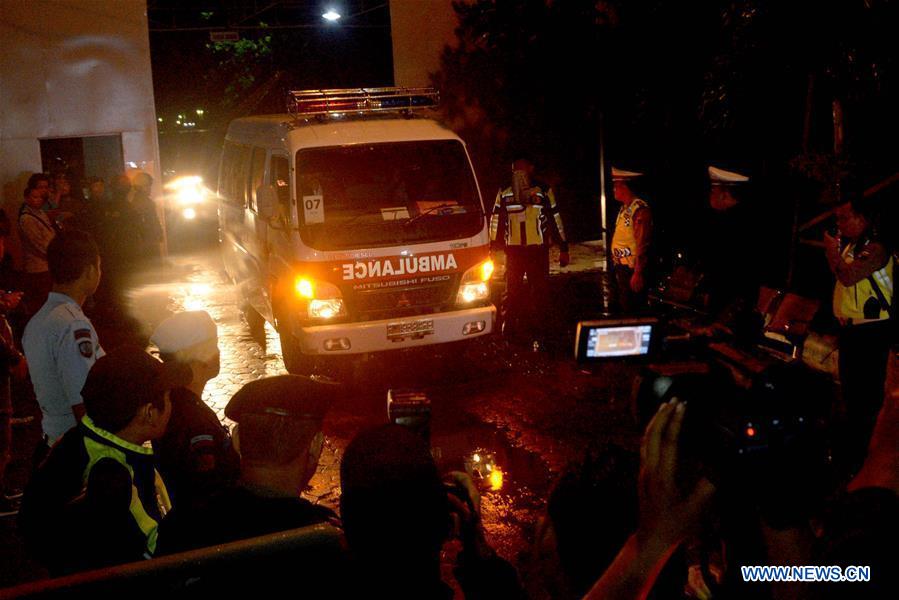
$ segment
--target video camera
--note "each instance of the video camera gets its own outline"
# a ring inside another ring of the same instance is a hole
[[[777,363],[755,377],[747,387],[738,384],[726,368],[710,365],[708,371],[671,375],[644,376],[635,399],[642,425],[647,422],[660,404],[676,397],[688,405],[681,434],[681,453],[685,480],[708,477],[722,493],[756,505],[772,526],[793,522],[800,515],[806,514],[823,496],[829,477],[830,464],[826,431],[826,419],[833,397],[833,386],[824,376],[796,364]]]
[[[387,405],[388,421],[407,428],[421,437],[430,445],[430,429],[431,407],[430,400],[424,392],[412,390],[399,390],[389,389],[387,396]]]
[[[727,366],[706,344],[681,346],[663,335],[663,325],[656,317],[588,320],[578,324],[575,351],[578,361],[583,364],[640,364],[633,400],[634,414],[640,427],[645,427],[661,404],[675,398],[687,402],[688,407],[680,439],[684,481],[706,476],[725,494],[733,494],[758,506],[772,524],[788,521],[809,508],[829,478],[829,458],[825,422],[833,401],[833,387],[828,377],[814,372],[797,362],[758,361],[736,378],[734,365]]]

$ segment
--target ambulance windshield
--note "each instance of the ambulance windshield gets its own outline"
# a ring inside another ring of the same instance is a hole
[[[399,142],[308,149],[297,152],[297,198],[301,237],[307,246],[323,250],[364,248],[457,239],[474,236],[483,228],[484,218],[472,171],[461,143],[455,140]]]

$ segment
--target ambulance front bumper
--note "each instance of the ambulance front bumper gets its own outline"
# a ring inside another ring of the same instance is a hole
[[[493,330],[497,309],[492,305],[468,309],[417,316],[354,323],[301,327],[297,336],[302,352],[311,355],[342,355],[366,353],[430,345],[464,340],[486,335]]]

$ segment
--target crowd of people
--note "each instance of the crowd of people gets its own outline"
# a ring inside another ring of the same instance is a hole
[[[897,389],[887,386],[888,363],[897,350],[894,286],[895,250],[883,233],[874,202],[848,180],[832,210],[837,228],[823,237],[827,263],[836,281],[833,293],[833,316],[838,325],[840,395],[831,403],[831,394],[796,384],[780,403],[796,411],[810,396],[823,406],[829,438],[817,454],[806,447],[798,458],[782,448],[784,434],[762,445],[770,455],[761,471],[734,473],[769,491],[764,496],[728,483],[717,492],[712,510],[693,513],[689,501],[677,521],[666,526],[681,533],[657,548],[644,548],[626,533],[629,527],[638,527],[636,469],[623,466],[635,462],[607,447],[589,450],[584,462],[562,477],[549,502],[549,514],[538,529],[537,554],[552,572],[544,587],[551,597],[580,597],[611,562],[611,566],[588,597],[643,597],[656,582],[658,597],[675,597],[682,587],[688,597],[840,597],[840,591],[797,584],[765,587],[740,581],[739,564],[820,564],[838,555],[843,559],[870,543],[863,564],[879,563],[880,579],[871,597],[889,596],[896,579],[883,564],[887,540],[882,531],[896,532],[896,513],[884,519],[885,510],[896,510],[896,450],[885,451],[887,430],[895,425]],[[667,314],[691,339],[741,350],[741,357],[756,355],[783,294],[778,294],[768,315],[759,306],[765,262],[758,257],[760,228],[746,202],[749,176],[709,164],[707,204],[696,217],[698,235],[687,243],[694,255],[692,264],[674,261],[674,272],[665,279],[658,270],[660,249],[654,246],[652,207],[639,193],[642,172],[611,168],[614,198],[620,205],[609,237],[611,309],[617,315]],[[540,336],[541,317],[553,308],[547,283],[549,246],[558,243],[561,267],[568,263],[568,247],[552,188],[536,179],[534,163],[519,157],[512,164],[512,185],[498,193],[491,217],[491,244],[505,252],[507,285],[503,300],[504,335],[524,321],[531,339]],[[880,489],[860,491],[859,477],[873,460],[879,464]],[[779,338],[801,349],[803,329],[788,321]],[[645,444],[639,491],[646,494],[647,454]],[[783,377],[795,383],[809,375],[799,366]],[[763,375],[738,367],[739,377],[762,381]],[[693,400],[697,418],[713,419]],[[759,405],[750,408],[759,418],[770,417]],[[705,497],[709,487],[698,483],[695,493]],[[684,488],[658,478],[658,487]],[[701,525],[701,532],[686,533],[689,523]],[[643,444],[654,437],[654,426],[650,425]],[[705,435],[708,443],[715,432],[692,433],[687,436]],[[871,590],[853,590],[853,597],[861,597]],[[726,405],[727,391],[714,402]],[[614,549],[626,544],[613,563]],[[873,433],[880,414],[880,434]],[[797,471],[784,475],[785,464]]]
[[[537,531],[528,582],[489,545],[481,519],[479,490],[465,472],[440,473],[425,438],[400,425],[386,424],[362,431],[350,442],[341,459],[339,513],[301,498],[317,468],[324,444],[323,425],[328,410],[347,393],[342,385],[326,378],[284,375],[248,382],[229,400],[224,414],[237,425],[230,431],[201,399],[207,382],[220,373],[216,322],[204,311],[179,312],[158,324],[150,339],[159,358],[139,347],[121,346],[107,353],[83,307],[101,288],[108,264],[127,265],[108,232],[93,236],[74,225],[93,210],[103,210],[100,220],[123,215],[148,233],[134,237],[150,248],[157,230],[132,215],[145,200],[127,199],[125,181],[117,182],[117,201],[105,201],[102,182],[92,183],[90,199],[74,201],[64,183],[37,176],[30,183],[18,222],[28,260],[26,299],[46,287],[42,303],[30,311],[20,341],[4,319],[0,325],[0,479],[10,456],[10,378],[29,376],[41,414],[42,440],[35,451],[33,472],[14,513],[30,554],[55,576],[150,559],[314,525],[333,527],[343,544],[314,564],[296,564],[289,554],[277,556],[253,574],[255,589],[281,589],[288,578],[302,591],[319,588],[336,597],[445,598],[524,598],[538,588],[552,598],[747,597],[788,598],[897,597],[889,550],[899,529],[899,389],[885,390],[880,362],[892,350],[871,350],[890,323],[892,305],[875,292],[891,255],[872,235],[863,210],[853,202],[836,209],[844,242],[828,240],[828,260],[838,280],[834,307],[843,327],[865,327],[844,333],[866,347],[865,378],[856,379],[855,353],[840,364],[859,416],[853,417],[851,478],[827,484],[815,451],[782,455],[768,447],[769,471],[748,471],[721,478],[695,455],[689,414],[700,412],[701,401],[688,386],[665,398],[645,428],[639,456],[614,446],[593,447],[556,482]],[[551,188],[533,181],[533,163],[520,159],[512,187],[498,195],[493,236],[524,247],[511,251],[512,295],[521,294],[524,281],[541,295],[550,237],[566,242]],[[650,208],[631,191],[628,182],[640,174],[615,170],[616,194],[623,204],[617,228],[631,228],[612,242],[623,304],[644,301]],[[763,583],[744,581],[740,568],[751,564],[870,566],[871,581],[863,584]],[[802,376],[788,368],[760,387],[800,391]],[[234,581],[199,579],[187,589],[227,591]],[[0,300],[6,313],[24,298],[8,292]],[[728,208],[730,191],[718,189],[712,202]],[[730,186],[739,174],[710,170]],[[858,297],[862,281],[878,305]],[[527,322],[518,315],[506,322],[519,329]],[[13,490],[6,489],[2,500],[17,505]],[[451,539],[460,550],[451,556],[444,550]],[[0,243],[10,227],[0,219]],[[528,303],[512,303],[513,314]]]
[[[80,230],[89,232],[99,246],[106,275],[100,294],[110,294],[132,269],[160,258],[163,233],[151,193],[152,177],[141,171],[136,171],[130,176],[122,174],[113,181],[108,193],[103,179],[94,176],[86,180],[86,198],[64,170],[51,176],[39,172],[29,178],[23,194],[24,200],[17,215],[16,232],[21,255],[16,277],[24,296],[25,317],[30,317],[42,306],[51,286],[46,254],[48,243],[62,230]]]

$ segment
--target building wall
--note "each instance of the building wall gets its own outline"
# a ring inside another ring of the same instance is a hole
[[[394,73],[395,85],[410,87],[430,85],[430,73],[436,72],[440,65],[440,56],[446,44],[456,44],[454,31],[457,25],[457,19],[452,7],[452,0],[390,0],[391,31],[393,43]]]
[[[0,182],[4,187],[5,204],[19,205],[26,174],[42,170],[39,139],[47,138],[121,135],[124,161],[141,167],[154,178],[154,195],[161,191],[155,112],[145,0],[0,0],[0,38],[4,42],[0,54]]]

